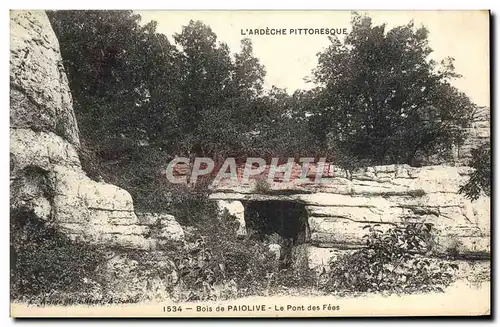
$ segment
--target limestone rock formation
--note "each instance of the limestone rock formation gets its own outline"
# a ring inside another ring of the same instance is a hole
[[[151,226],[141,223],[134,211],[132,198],[128,192],[114,185],[94,181],[87,177],[82,169],[78,155],[79,141],[78,130],[72,105],[72,100],[63,66],[58,43],[45,12],[41,11],[11,11],[11,38],[10,76],[11,100],[10,115],[11,211],[15,213],[30,213],[41,219],[54,223],[71,237],[100,243],[139,248],[148,248],[155,247],[159,240],[171,239],[182,240],[182,229],[172,216],[162,220],[161,234],[156,238],[151,238]]]
[[[218,200],[217,203],[220,216],[227,210],[228,214],[233,216],[237,221],[239,226],[237,232],[236,232],[238,237],[245,237],[246,233],[244,213],[244,207],[240,201],[232,201]]]
[[[306,208],[310,249],[310,265],[315,265],[326,261],[337,250],[346,250],[358,248],[363,245],[363,227],[369,224],[380,224],[380,229],[387,229],[397,224],[412,222],[427,223],[432,225],[437,237],[439,251],[444,254],[450,251],[456,251],[462,255],[479,256],[488,255],[490,251],[490,198],[485,196],[475,201],[471,201],[458,192],[460,186],[466,182],[471,171],[470,167],[431,166],[416,168],[405,165],[390,165],[369,167],[348,173],[344,172],[337,167],[330,167],[330,174],[319,185],[312,182],[305,183],[296,181],[271,183],[265,195],[255,187],[258,182],[252,179],[246,184],[230,184],[227,180],[213,186],[211,198],[218,201],[230,202],[234,206],[251,201],[292,201],[303,204]]]
[[[11,11],[10,52],[10,81],[11,93],[10,122],[11,128],[31,129],[35,131],[51,132],[60,136],[73,145],[79,145],[78,130],[74,113],[72,109],[72,100],[66,76],[63,69],[58,40],[53,32],[45,12]]]
[[[154,237],[160,241],[165,241],[184,242],[185,238],[184,231],[181,225],[176,221],[174,216],[167,214],[154,213],[146,212],[135,212],[139,220],[139,224],[144,226],[148,226],[151,232],[155,233]]]

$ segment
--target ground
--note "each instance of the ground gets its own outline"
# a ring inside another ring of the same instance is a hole
[[[33,316],[69,315],[74,316],[111,316],[194,317],[224,316],[229,317],[250,317],[265,316],[269,317],[284,316],[387,316],[396,315],[400,316],[423,315],[485,315],[490,313],[490,282],[484,282],[478,285],[472,285],[465,282],[457,282],[441,294],[427,294],[395,295],[387,296],[374,294],[362,296],[347,296],[343,297],[335,296],[304,295],[286,296],[266,296],[246,297],[228,301],[181,304],[170,302],[157,302],[121,305],[111,305],[98,307],[86,306],[54,307],[28,307],[23,304],[11,304],[11,315],[20,316],[28,315]],[[224,308],[224,312],[217,311],[217,308]],[[171,312],[166,312],[180,309],[183,311]]]
[[[194,317],[224,316],[231,317],[248,317],[265,316],[269,317],[284,316],[379,316],[396,315],[400,316],[425,315],[485,315],[490,314],[491,289],[490,278],[490,266],[488,262],[462,262],[460,272],[459,279],[446,289],[443,293],[399,295],[368,294],[322,295],[316,291],[292,289],[281,289],[278,296],[272,292],[267,296],[253,296],[224,301],[177,303],[173,301],[159,302],[147,302],[135,304],[92,306],[79,305],[60,307],[55,306],[35,307],[20,303],[11,303],[11,316],[56,316],[60,315],[81,316],[111,316]],[[218,311],[217,308],[224,308],[224,311]]]

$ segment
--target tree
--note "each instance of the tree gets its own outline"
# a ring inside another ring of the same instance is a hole
[[[170,43],[166,36],[156,32],[157,22],[142,23],[139,16],[130,11],[50,11],[48,16],[58,38],[74,101],[74,107],[81,131],[82,147],[82,163],[90,176],[102,176],[107,180],[129,190],[140,207],[154,206],[159,209],[168,206],[165,185],[160,173],[162,166],[175,155],[197,155],[210,156],[243,155],[254,142],[251,133],[258,126],[259,108],[263,108],[263,92],[264,68],[254,56],[250,40],[243,40],[241,52],[232,56],[227,45],[218,41],[216,35],[209,27],[198,21],[190,21],[174,39],[177,47]]]
[[[253,55],[252,43],[248,38],[241,41],[241,52],[236,54],[232,57],[226,44],[217,41],[216,35],[209,27],[198,21],[191,21],[188,25],[184,26],[182,32],[174,36],[175,40],[183,48],[182,63],[184,74],[181,84],[183,99],[180,119],[184,122],[183,127],[185,138],[185,148],[189,153],[207,156],[222,156],[242,154],[249,146],[249,134],[252,130],[259,115],[257,103],[262,94],[265,69]]]
[[[186,148],[189,152],[201,153],[200,136],[197,131],[206,113],[215,111],[225,102],[228,94],[233,64],[231,60],[229,48],[225,43],[217,42],[217,37],[212,30],[201,22],[191,20],[188,25],[183,27],[181,33],[174,35],[175,42],[182,47],[182,51],[180,64],[182,68],[183,74],[180,84],[182,99],[179,115],[183,133],[188,136]]]
[[[159,142],[158,146],[166,145],[165,139],[178,137],[176,112],[179,95],[176,86],[180,78],[179,53],[164,35],[156,33],[156,22],[140,25],[140,16],[130,11],[88,11],[49,11],[48,15],[59,42],[64,64],[66,69],[74,102],[74,107],[77,117],[83,141],[96,149],[103,160],[123,158],[135,150],[143,150],[143,145]]]
[[[451,80],[460,76],[454,72],[453,59],[448,58],[439,65],[428,57],[432,51],[428,43],[428,32],[425,27],[415,28],[413,22],[387,31],[385,25],[373,26],[370,18],[354,14],[352,21],[352,29],[342,43],[338,37],[330,36],[331,45],[323,52],[318,54],[318,65],[313,74],[318,87],[318,106],[311,108],[311,125],[318,140],[326,147],[357,160],[365,160],[371,164],[407,163],[414,164],[419,154],[446,154],[453,144],[460,144],[464,137],[463,127],[467,125],[475,107],[466,95],[460,92],[450,84]]]
[[[460,187],[460,193],[464,194],[472,200],[477,200],[482,193],[490,197],[491,192],[491,150],[490,143],[488,142],[476,148],[471,150],[472,159],[469,164],[474,169],[467,183]]]
[[[249,98],[253,98],[262,96],[264,79],[266,72],[264,66],[260,64],[258,59],[253,56],[253,46],[250,39],[246,38],[241,41],[241,52],[236,54],[235,55],[234,71],[232,81],[235,93],[239,95],[245,95]]]
[[[260,115],[256,129],[258,133],[254,135],[254,141],[253,145],[254,153],[268,158],[277,157],[284,158],[306,156],[310,157],[321,156],[327,156],[318,147],[314,136],[310,130],[308,120],[308,109],[314,105],[315,95],[313,91],[297,91],[290,95],[284,90],[274,87],[266,92],[261,104]]]
[[[90,177],[101,177],[130,191],[138,208],[154,208],[161,211],[170,205],[167,189],[160,173],[162,166],[168,162],[169,156],[179,150],[180,141],[183,137],[179,115],[182,94],[179,86],[183,73],[180,63],[181,54],[165,35],[156,32],[156,22],[141,23],[140,16],[130,11],[49,11],[48,15],[59,42],[64,65],[67,73],[79,127],[82,144],[80,155],[82,166]]]

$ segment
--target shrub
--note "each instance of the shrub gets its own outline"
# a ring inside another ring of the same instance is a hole
[[[174,215],[179,223],[184,226],[193,226],[204,231],[208,232],[207,229],[214,228],[209,224],[218,222],[218,209],[215,201],[211,201],[209,198],[209,193],[204,189],[189,189],[184,185],[172,185],[170,213]]]
[[[204,219],[197,219],[195,223],[196,228],[195,239],[186,249],[176,249],[172,251],[179,274],[180,294],[176,295],[176,300],[214,300],[254,294],[261,294],[271,273],[277,269],[277,261],[264,244],[247,238],[242,240],[236,238],[237,223],[233,217],[227,214],[218,219],[213,213],[204,215]]]
[[[489,142],[471,150],[472,159],[469,163],[470,166],[474,168],[474,172],[470,176],[468,182],[460,187],[459,192],[463,194],[471,200],[477,200],[482,193],[490,197],[491,191],[491,147]]]
[[[88,177],[95,181],[100,181],[103,177],[104,174],[98,157],[95,150],[89,144],[82,140],[80,145],[78,148],[78,154],[82,168],[82,170],[86,173]]]
[[[49,223],[38,219],[31,214],[15,212],[11,218],[11,272],[11,299],[35,305],[56,304],[64,305],[77,304],[129,303],[155,299],[165,299],[172,291],[175,280],[174,266],[168,255],[162,252],[120,249],[70,240]]]
[[[52,304],[80,304],[131,303],[170,298],[180,301],[222,300],[242,296],[267,294],[272,289],[315,287],[315,275],[307,266],[307,259],[299,249],[290,254],[291,264],[280,270],[280,261],[269,251],[268,242],[261,242],[248,236],[243,239],[237,238],[238,221],[226,211],[222,216],[218,211],[214,201],[210,201],[205,189],[189,189],[181,186],[171,199],[175,206],[174,214],[188,232],[186,240],[188,244],[166,243],[155,251],[134,250],[95,245],[69,239],[50,223],[40,220],[32,214],[16,212],[11,216],[11,259],[12,299],[37,305]],[[269,237],[273,243],[281,238],[276,234]]]
[[[174,286],[178,281],[178,275],[171,254],[164,251],[125,250],[113,251],[113,258],[105,263],[100,270],[96,271],[96,279],[101,283],[103,290],[103,296],[107,301],[123,303],[132,302],[139,302],[155,300],[164,300],[168,299],[174,290]]]
[[[208,200],[207,194],[199,190],[191,192],[177,194],[185,200],[178,203],[176,212],[181,221],[192,225],[187,245],[165,244],[158,251],[131,250],[94,245],[69,239],[54,226],[28,213],[13,213],[11,220],[11,289],[12,299],[37,305],[52,304],[85,304],[126,303],[163,299],[171,297],[177,300],[211,300],[263,293],[278,264],[277,260],[264,244],[248,238],[241,240],[236,235],[238,224],[234,218],[228,214],[219,217],[214,203]]]
[[[11,238],[10,244],[11,258],[10,266],[11,286],[11,299],[16,300],[29,301],[33,300],[43,304],[50,299],[61,293],[79,293],[83,301],[93,301],[99,298],[98,294],[89,290],[89,285],[85,282],[93,277],[95,268],[104,261],[104,250],[100,247],[77,242],[72,242],[47,223],[39,220],[30,213],[14,212],[11,216],[10,226]]]
[[[262,242],[252,237],[250,231],[244,239],[238,239],[236,232],[239,226],[235,218],[226,212],[221,215],[214,202],[209,200],[208,195],[204,188],[189,190],[184,188],[171,199],[175,202],[173,214],[182,225],[191,225],[187,248],[178,248],[172,247],[165,249],[174,260],[179,273],[179,284],[175,296],[176,300],[213,300],[226,299],[237,296],[260,295],[266,294],[270,288],[295,287],[314,287],[316,282],[315,273],[309,269],[303,253],[298,250],[291,254],[293,263],[284,269],[279,269],[280,262],[276,259],[275,254],[269,251],[268,243],[279,243],[280,237],[276,234],[270,236],[269,242]]]
[[[327,274],[322,288],[329,292],[336,291],[361,292],[379,292],[383,291],[404,293],[434,291],[441,291],[453,281],[455,271],[459,267],[455,264],[441,261],[423,256],[432,252],[432,236],[429,225],[423,224],[409,224],[405,226],[393,227],[385,233],[376,228],[380,225],[364,226],[370,230],[364,237],[366,241],[366,247],[344,256],[330,262],[330,270]]]
[[[271,285],[280,288],[291,288],[300,289],[304,288],[311,289],[316,287],[317,279],[316,272],[309,268],[307,254],[307,244],[299,245],[291,249],[291,263],[283,269],[276,271],[271,281]]]

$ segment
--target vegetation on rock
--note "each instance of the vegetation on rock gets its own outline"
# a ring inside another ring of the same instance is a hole
[[[433,243],[430,227],[425,224],[409,224],[401,227],[395,227],[385,232],[378,229],[377,225],[367,226],[368,232],[364,237],[366,241],[366,247],[335,259],[330,262],[330,271],[324,275],[323,289],[330,291],[369,292],[386,292],[407,293],[437,291],[441,291],[454,280],[458,266],[456,264],[426,256],[433,251]]]

